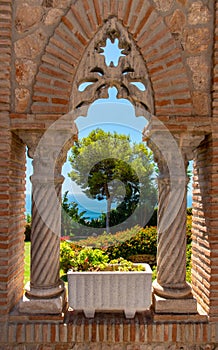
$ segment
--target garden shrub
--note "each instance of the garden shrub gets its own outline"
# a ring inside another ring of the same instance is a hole
[[[134,255],[143,254],[147,254],[156,255],[157,249],[157,228],[155,227],[151,227],[143,229],[142,227],[136,235],[125,241],[111,246],[106,249],[106,253],[107,253],[110,259],[115,259],[121,257],[127,260],[130,256]]]
[[[77,271],[144,271],[145,269],[143,265],[139,264],[135,264],[125,259],[121,258],[110,260],[108,256],[104,250],[95,248],[89,248],[87,247],[77,251],[72,249],[69,242],[65,242],[61,244],[61,267],[65,274],[68,270]]]
[[[186,253],[186,280],[191,283],[191,258],[192,250],[191,243],[189,244],[187,244]]]
[[[79,240],[78,243],[83,246],[93,247],[97,248],[101,248],[105,249],[111,245],[121,243],[129,239],[134,236],[140,231],[141,227],[137,225],[129,229],[128,229],[124,231],[120,231],[115,234],[109,234],[105,232],[102,234],[98,236],[91,236],[86,239],[82,240]]]
[[[66,273],[70,266],[69,261],[75,258],[74,252],[80,251],[84,247],[95,248],[102,249],[108,256],[109,260],[122,258],[124,259],[131,260],[132,256],[143,255],[152,255],[156,258],[157,248],[157,227],[150,227],[142,228],[138,226],[134,226],[133,228],[113,234],[103,233],[105,234],[95,237],[90,237],[79,242],[80,246],[74,243],[63,244],[67,242],[61,242],[61,267]],[[191,237],[192,215],[187,215],[187,225],[186,229],[187,237],[187,261],[186,265],[187,271],[187,280],[191,282]],[[149,263],[154,269],[154,276],[155,274],[155,269],[156,259],[153,262]]]
[[[27,214],[26,218],[25,231],[24,229],[25,242],[30,242],[31,238],[31,215],[29,214]]]
[[[188,208],[187,209],[187,214],[188,216],[192,215],[192,207]]]
[[[76,257],[76,252],[78,252],[83,248],[78,245],[74,245],[76,244],[65,241],[61,241],[60,244],[60,268],[65,274],[71,267],[73,262]]]
[[[75,271],[85,271],[100,270],[104,270],[107,264],[109,259],[107,255],[104,251],[100,249],[84,248],[83,249],[79,251],[77,255],[73,265],[70,267]]]
[[[25,238],[25,242],[30,242],[31,238],[31,223],[26,223],[25,228],[24,234]]]
[[[192,225],[192,215],[187,215],[186,229],[187,243],[188,244],[190,244],[192,240],[192,231],[191,233]]]

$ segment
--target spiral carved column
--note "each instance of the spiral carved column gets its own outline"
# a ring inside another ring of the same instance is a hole
[[[143,131],[143,139],[153,151],[155,161],[157,162],[160,175],[158,181],[159,194],[158,207],[158,228],[157,271],[157,278],[153,283],[153,306],[156,313],[182,314],[197,313],[197,303],[192,294],[191,286],[186,281],[186,247],[187,187],[188,180],[186,173],[189,160],[193,159],[193,152],[204,138],[204,135],[190,132],[172,134],[166,126],[156,117],[152,116],[147,126]]]
[[[174,189],[171,188],[172,180],[168,175],[166,176],[160,176],[158,181],[159,193],[158,225],[158,240],[157,263],[157,279],[153,285],[155,293],[160,296],[166,298],[174,298],[172,299],[190,297],[191,289],[186,280],[186,201],[186,181],[184,181],[184,177],[174,179]],[[176,208],[178,215],[172,219],[173,213],[169,208],[169,199],[171,202],[171,208]],[[178,192],[180,197],[179,200],[176,195]]]
[[[64,289],[63,282],[60,281],[59,276],[59,266],[60,234],[61,216],[59,199],[61,192],[61,185],[63,181],[63,177],[61,176],[50,179],[47,177],[43,178],[42,176],[33,175],[31,178],[32,184],[32,223],[31,246],[31,281],[29,291],[27,287],[27,295],[34,297],[46,298],[60,295]]]
[[[184,176],[176,176],[173,178],[166,174],[161,176],[160,175],[158,183],[159,191],[158,214],[158,240],[157,263],[157,278],[153,283],[154,295],[153,293],[154,308],[156,313],[197,313],[197,303],[192,294],[191,287],[186,281],[186,203],[187,182]]]
[[[72,126],[71,114],[62,117],[44,133],[38,131],[30,134],[26,133],[22,134],[24,140],[28,147],[28,154],[33,160],[33,175],[31,176],[32,188],[32,210],[31,245],[31,273],[30,280],[25,287],[25,294],[19,304],[18,309],[20,312],[30,314],[61,314],[66,303],[66,296],[64,282],[60,280],[59,275],[60,267],[59,263],[60,255],[61,209],[61,189],[64,178],[61,174],[62,166],[66,159],[67,152],[77,138],[76,133],[77,129]]]

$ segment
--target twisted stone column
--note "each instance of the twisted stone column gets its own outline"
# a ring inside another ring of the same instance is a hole
[[[61,186],[64,178],[61,176],[53,178],[45,177],[35,174],[31,177],[32,185],[32,213],[31,246],[31,281],[29,291],[27,288],[27,295],[34,297],[47,298],[59,295],[63,292],[64,288],[63,282],[59,278],[60,241],[61,211],[61,206],[59,200],[61,196]]]
[[[144,139],[152,150],[154,154],[154,158],[158,165],[160,175],[158,179],[159,196],[158,207],[158,228],[157,271],[157,278],[153,283],[153,305],[156,313],[197,313],[197,303],[192,294],[191,287],[186,281],[186,222],[187,210],[186,206],[187,198],[187,177],[186,173],[188,162],[193,156],[193,151],[203,139],[202,135],[196,135],[189,133],[177,133],[173,136],[166,127],[153,115],[143,133]]]
[[[157,279],[153,285],[155,294],[165,298],[183,298],[190,297],[191,292],[191,288],[186,281],[186,203],[186,187],[187,183],[184,179],[184,177],[171,179],[168,174],[160,176],[158,180],[159,193],[158,212],[158,240],[157,263]],[[175,209],[177,214],[176,217],[173,217]],[[174,183],[173,189],[172,187],[172,183]]]
[[[68,134],[54,130],[49,130],[41,139],[34,153],[33,166],[33,175],[31,176],[32,188],[32,216],[31,239],[31,278],[29,286],[25,289],[28,297],[41,298],[53,298],[61,295],[64,290],[64,283],[60,280],[59,275],[60,265],[59,261],[60,257],[60,243],[61,221],[61,189],[64,178],[61,174],[62,165],[66,159]]]
[[[31,239],[31,272],[30,281],[25,287],[25,295],[19,305],[19,311],[32,314],[61,314],[66,301],[64,282],[60,280],[59,275],[60,267],[59,263],[60,255],[61,212],[61,189],[64,178],[61,174],[62,165],[66,159],[67,152],[73,142],[76,138],[76,129],[69,126],[71,120],[70,116],[66,115],[61,118],[43,134],[39,132],[22,136],[28,145],[30,158],[33,158],[33,175],[31,176],[32,186],[32,216]]]

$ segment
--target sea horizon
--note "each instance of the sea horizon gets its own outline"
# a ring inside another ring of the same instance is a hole
[[[106,212],[106,209],[107,205],[106,200],[98,201],[100,200],[95,199],[91,199],[87,197],[83,194],[82,193],[76,194],[68,193],[68,201],[71,202],[73,201],[78,204],[79,213],[83,212],[83,211],[87,212],[83,215],[90,219],[95,219],[99,217],[102,213]],[[26,197],[26,216],[27,214],[31,215],[31,194],[27,192]],[[188,194],[187,197],[187,208],[193,207],[192,206],[192,195]],[[115,203],[112,207],[112,208],[116,208],[116,204]]]

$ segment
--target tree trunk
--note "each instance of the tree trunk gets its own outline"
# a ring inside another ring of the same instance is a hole
[[[109,235],[110,231],[110,219],[111,203],[111,199],[107,183],[105,185],[105,189],[107,204],[106,220],[106,231]]]
[[[111,198],[109,198],[111,197],[107,198],[107,206],[106,221],[106,231],[109,235],[110,231],[110,219],[111,203]]]

